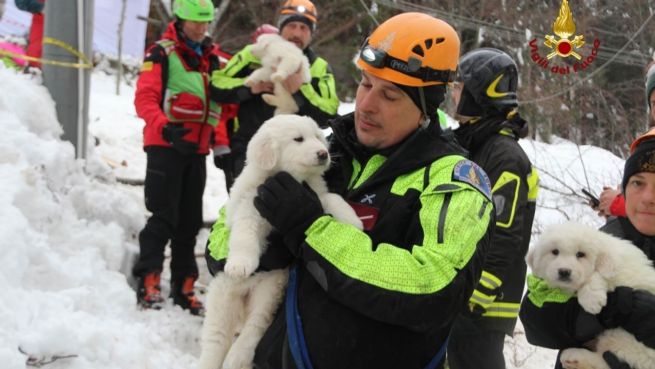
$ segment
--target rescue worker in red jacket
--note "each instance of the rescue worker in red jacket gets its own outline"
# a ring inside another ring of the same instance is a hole
[[[132,271],[138,282],[137,291],[138,305],[143,308],[160,308],[163,302],[160,285],[160,274],[163,267],[165,245],[171,240],[171,277],[170,296],[175,304],[187,309],[193,314],[202,314],[203,306],[194,294],[194,284],[199,274],[194,253],[197,234],[202,224],[202,201],[206,178],[205,157],[213,143],[221,110],[219,105],[210,100],[207,92],[210,73],[220,68],[220,50],[206,35],[214,14],[212,1],[194,0],[175,0],[173,7],[175,18],[169,25],[162,38],[149,49],[146,55],[137,84],[135,103],[137,114],[145,121],[144,134],[144,149],[147,155],[147,166],[145,182],[145,206],[152,214],[139,236],[140,256]]]

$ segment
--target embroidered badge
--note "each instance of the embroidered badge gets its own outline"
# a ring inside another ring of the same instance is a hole
[[[487,198],[491,199],[491,186],[489,178],[482,168],[475,163],[469,160],[462,160],[455,165],[453,172],[453,180],[467,183],[482,192]]]

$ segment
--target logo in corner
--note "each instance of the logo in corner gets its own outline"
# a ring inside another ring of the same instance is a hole
[[[544,44],[551,49],[555,49],[546,57],[550,59],[557,55],[561,57],[567,57],[572,56],[581,61],[581,55],[577,53],[574,49],[578,49],[585,44],[584,37],[583,35],[575,35],[572,40],[568,39],[575,34],[576,28],[572,13],[567,0],[563,0],[559,12],[558,16],[553,24],[553,32],[561,38],[558,41],[553,35],[546,35],[545,38]]]
[[[548,69],[554,74],[569,75],[571,71],[576,72],[586,69],[590,65],[591,65],[597,56],[600,45],[600,40],[595,39],[589,56],[583,57],[581,49],[585,44],[584,36],[580,34],[576,35],[576,27],[572,12],[569,6],[568,0],[562,0],[558,15],[553,24],[553,33],[557,36],[549,35],[545,35],[545,41],[542,43],[548,48],[549,52],[545,58],[539,54],[539,49],[536,37],[528,43],[531,50],[531,59],[544,69]],[[567,64],[562,66],[554,65],[550,65],[550,62],[556,55],[566,60],[570,55],[576,59],[572,66]]]

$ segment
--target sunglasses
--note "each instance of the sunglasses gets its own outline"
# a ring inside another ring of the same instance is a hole
[[[384,51],[373,47],[366,40],[364,47],[360,50],[360,59],[369,65],[375,68],[388,68],[406,75],[417,78],[425,82],[437,82],[448,83],[454,81],[456,73],[449,70],[437,70],[427,67],[421,67],[422,61],[411,56],[407,62],[396,58]]]

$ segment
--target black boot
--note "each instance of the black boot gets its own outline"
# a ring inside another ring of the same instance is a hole
[[[204,307],[201,301],[195,296],[194,289],[194,284],[198,276],[190,276],[179,279],[171,280],[171,288],[170,295],[173,299],[173,303],[188,311],[193,315],[197,315],[204,316]]]

